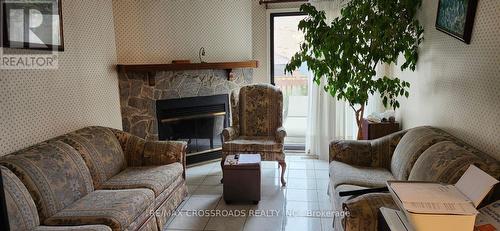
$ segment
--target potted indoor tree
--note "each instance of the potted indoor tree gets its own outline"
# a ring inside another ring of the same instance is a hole
[[[358,127],[358,139],[361,139],[362,122],[368,98],[376,92],[380,93],[384,106],[389,106],[395,109],[399,107],[398,97],[403,96],[408,98],[410,83],[401,80],[395,76],[386,76],[376,79],[376,66],[381,63],[396,64],[400,54],[404,55],[405,62],[400,66],[402,70],[408,69],[415,70],[418,58],[418,48],[423,40],[423,28],[416,19],[417,11],[421,4],[421,0],[352,0],[341,9],[341,16],[328,23],[324,10],[320,11],[310,4],[305,4],[301,6],[300,10],[309,16],[299,22],[298,29],[304,33],[304,41],[299,52],[294,54],[284,71],[289,72],[296,70],[304,61],[313,73],[314,82],[320,85],[322,78],[324,82],[324,90],[339,100],[345,100],[355,112],[356,120]]]

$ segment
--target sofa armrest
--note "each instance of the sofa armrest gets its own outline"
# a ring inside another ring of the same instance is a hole
[[[144,166],[161,165],[165,165],[177,162],[182,164],[185,173],[186,165],[186,157],[187,143],[179,141],[146,141],[144,148],[142,157],[143,161],[142,165]]]
[[[337,161],[352,165],[370,167],[372,166],[372,158],[371,145],[370,141],[360,140],[335,140],[330,143],[329,154],[329,161]]]
[[[386,136],[370,141],[371,146],[372,158],[372,166],[377,167],[384,168],[390,170],[391,163],[392,157],[397,146],[402,137],[406,134],[406,130],[402,131],[390,134]]]
[[[33,231],[111,231],[113,230],[109,227],[105,225],[83,225],[79,226],[39,226],[35,227]]]
[[[235,138],[239,136],[239,129],[233,126],[225,128],[224,128],[222,133],[224,140],[224,142],[230,141],[235,139]]]
[[[276,131],[276,142],[283,144],[284,142],[284,140],[287,135],[286,131],[284,127],[279,127]]]
[[[187,145],[185,142],[173,141],[147,141],[141,138],[120,130],[112,129],[113,132],[119,141],[125,156],[127,162],[127,166],[142,166],[161,165],[165,165],[177,162],[181,163],[183,166],[185,176],[186,164],[186,155]]]
[[[378,212],[381,207],[384,207],[394,209],[399,209],[389,193],[370,193],[351,199],[347,201],[343,204],[343,212],[347,215],[342,218],[341,223],[345,231],[376,231],[378,224]]]
[[[373,140],[338,140],[330,142],[330,161],[338,161],[349,164],[354,165],[368,167],[376,167],[389,169],[390,167],[391,159],[395,149],[403,135],[406,134],[406,131],[401,131]]]

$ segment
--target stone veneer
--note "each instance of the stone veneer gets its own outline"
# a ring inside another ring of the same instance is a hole
[[[223,94],[229,94],[233,90],[253,82],[253,69],[233,69],[235,79],[231,81],[227,80],[227,72],[223,70],[162,71],[154,72],[126,72],[120,71],[119,76],[119,84],[122,121],[124,130],[147,140],[158,140],[158,127],[156,115],[156,100],[174,99],[188,97],[205,96]]]

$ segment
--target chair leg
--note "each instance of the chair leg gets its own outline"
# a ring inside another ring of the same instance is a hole
[[[279,166],[281,166],[281,180],[282,186],[286,186],[286,182],[284,176],[286,168],[286,163],[284,160],[282,161],[277,162],[279,163]]]
[[[221,172],[223,172],[223,168],[225,160],[225,158],[222,158],[221,163],[220,161],[221,168]],[[223,182],[223,176],[220,181],[221,185]]]

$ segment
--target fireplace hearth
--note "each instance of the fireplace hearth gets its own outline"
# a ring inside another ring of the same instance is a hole
[[[220,158],[221,154],[222,140],[222,130],[229,125],[229,103],[227,94],[221,95],[192,97],[176,99],[156,100],[156,109],[158,125],[159,140],[171,140],[184,141],[188,143],[187,158],[187,164],[191,164],[210,160]]]

